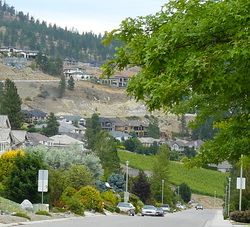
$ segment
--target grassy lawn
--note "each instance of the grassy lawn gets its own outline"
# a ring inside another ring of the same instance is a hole
[[[224,190],[227,183],[227,179],[229,175],[228,173],[223,173],[216,171],[206,169],[198,168],[189,169],[185,168],[183,164],[178,162],[170,162],[170,168],[169,179],[170,183],[177,186],[184,182],[190,187],[193,193],[201,194],[205,195],[214,196],[215,192],[217,197],[224,198]],[[154,156],[147,156],[125,151],[119,150],[118,154],[122,164],[124,164],[128,159],[129,163],[129,167],[138,169],[147,170],[152,170],[152,165],[154,162]]]

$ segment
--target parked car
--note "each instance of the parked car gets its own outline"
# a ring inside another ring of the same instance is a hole
[[[170,212],[170,206],[167,204],[163,204],[161,207],[165,213]]]
[[[164,218],[164,211],[162,207],[157,207],[156,210],[155,216],[163,216]]]
[[[175,205],[177,206],[176,207],[180,209],[185,210],[187,209],[186,205],[182,204],[183,203],[179,203]]]
[[[141,213],[143,217],[145,215],[151,216],[155,216],[156,214],[156,207],[152,205],[145,205],[142,209]]]
[[[132,205],[134,204],[122,202],[118,204],[117,207],[121,210],[119,211],[124,212],[128,214],[129,215],[130,215],[134,216],[135,214],[135,207]]]
[[[196,210],[200,210],[198,209],[203,210],[203,205],[202,204],[198,204],[195,206]]]

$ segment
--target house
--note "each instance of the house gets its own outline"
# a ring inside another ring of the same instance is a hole
[[[73,138],[67,135],[57,135],[50,137],[53,141],[53,147],[64,148],[74,144],[75,145],[79,146],[82,150],[85,150],[85,143],[79,140]]]
[[[174,150],[178,152],[184,152],[186,147],[190,148],[192,148],[196,151],[197,151],[201,148],[199,147],[205,142],[201,140],[192,141],[180,140],[169,140],[171,141],[166,141],[166,144],[171,148],[169,149]]]
[[[47,118],[47,113],[44,112],[40,110],[36,110],[37,109],[33,110],[22,110],[20,111],[24,114],[24,118],[25,122],[34,123],[36,123],[40,121],[43,122],[45,122]]]
[[[107,131],[114,131],[115,129],[115,121],[111,119],[107,118],[100,117],[99,120],[99,121],[101,125],[101,129]]]
[[[111,130],[113,131],[109,131],[109,134],[117,140],[119,140],[121,142],[129,139],[133,137],[128,134],[123,132],[117,131]]]
[[[11,128],[10,122],[8,116],[6,115],[0,115],[0,155],[7,150],[10,150],[14,144],[15,139],[12,133]]]
[[[63,65],[68,66],[77,66],[78,64],[78,60],[74,58],[70,57],[68,57],[63,60]]]
[[[86,127],[85,127],[81,125],[78,126],[80,127],[75,127],[74,125],[63,122],[58,122],[60,123],[58,132],[60,133],[58,134],[61,134],[74,133],[84,135],[86,130]]]
[[[42,145],[49,146],[47,147],[53,146],[53,140],[50,138],[44,135],[37,133],[29,133],[28,131],[27,135],[28,143],[29,146],[35,146]]]
[[[79,125],[85,126],[86,124],[86,119],[82,118],[84,117],[79,116],[63,115],[61,115],[61,116],[57,118],[57,119],[59,123],[62,122],[69,124],[73,124],[74,121],[77,121],[78,122],[78,126]]]
[[[40,51],[34,50],[27,50],[21,49],[14,47],[1,47],[0,50],[0,52],[5,53],[7,53],[8,57],[14,56],[18,56],[20,58],[24,58],[30,60],[32,60],[36,58],[39,52]]]
[[[130,81],[130,77],[126,75],[122,75],[116,74],[118,75],[109,76],[111,77],[107,78],[100,79],[100,84],[104,84],[117,87],[121,88],[125,88],[126,87],[128,82]]]
[[[213,164],[209,165],[215,167],[216,167],[218,171],[223,172],[230,172],[232,168],[232,165],[226,161],[223,162],[217,165]]]
[[[145,146],[148,147],[152,146],[154,142],[156,142],[158,146],[159,145],[163,145],[162,144],[164,140],[160,139],[155,139],[151,137],[142,137],[137,139]]]
[[[70,79],[71,76],[74,80],[78,81],[81,80],[92,80],[90,79],[94,76],[92,74],[88,74],[86,73],[86,69],[79,67],[75,68],[68,68],[63,70],[64,75],[65,75],[66,80]]]
[[[27,132],[28,131],[22,130],[12,130],[12,133],[14,138],[14,142],[15,148],[21,148],[26,145],[28,141]]]
[[[147,133],[148,123],[146,123],[136,120],[131,120],[127,119],[125,120],[121,120],[117,118],[115,120],[115,131],[119,131],[124,132],[128,134],[132,134],[130,133],[135,132],[137,136],[144,137],[148,136],[147,135]]]

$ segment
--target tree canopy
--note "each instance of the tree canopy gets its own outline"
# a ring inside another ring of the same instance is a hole
[[[197,114],[193,127],[201,122],[205,122],[208,117],[212,117],[214,121],[214,128],[220,129],[214,140],[208,142],[201,148],[200,153],[195,160],[195,165],[201,165],[201,163],[219,163],[225,160],[238,160],[241,154],[248,155],[250,146],[250,117],[249,113],[250,105],[250,92],[249,88],[250,80],[249,72],[250,60],[249,38],[250,12],[250,0],[222,0],[210,1],[192,0],[188,1],[180,0],[172,0],[163,7],[157,14],[144,17],[128,18],[121,23],[120,27],[107,34],[103,43],[107,44],[112,40],[120,40],[125,44],[118,48],[114,59],[104,65],[104,75],[111,75],[114,71],[137,65],[141,68],[128,84],[127,90],[129,95],[135,96],[137,100],[144,100],[149,110],[159,109],[177,114],[193,113]],[[225,115],[225,111],[230,114]]]

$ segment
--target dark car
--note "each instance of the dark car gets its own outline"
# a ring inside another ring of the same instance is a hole
[[[162,207],[157,207],[156,210],[155,216],[160,216],[164,217],[164,211]]]
[[[197,209],[195,210],[200,210],[198,209],[203,210],[203,205],[201,204],[197,204],[195,208]]]

